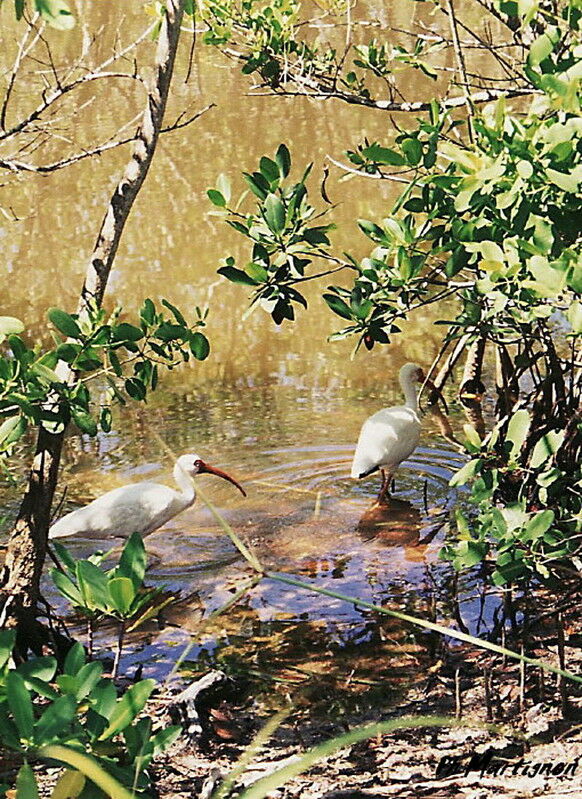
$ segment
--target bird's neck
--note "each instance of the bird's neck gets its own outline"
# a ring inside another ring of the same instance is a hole
[[[174,479],[179,489],[184,501],[188,505],[192,504],[195,500],[196,494],[192,478],[188,475],[180,465],[176,462],[173,472]]]
[[[402,388],[405,398],[405,406],[417,412],[418,412],[418,404],[417,391],[416,386],[411,382],[405,381],[401,383]]]

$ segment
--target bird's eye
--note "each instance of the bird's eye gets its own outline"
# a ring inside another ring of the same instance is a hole
[[[194,467],[198,468],[202,465],[202,461],[199,459],[198,459],[194,461]]]

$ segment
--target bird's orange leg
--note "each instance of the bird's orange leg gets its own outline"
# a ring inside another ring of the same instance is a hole
[[[380,505],[387,504],[389,499],[389,494],[390,484],[392,480],[392,473],[388,472],[381,468],[382,480],[382,484],[377,500],[377,504]]]

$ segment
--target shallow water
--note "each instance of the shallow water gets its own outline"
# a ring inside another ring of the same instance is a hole
[[[396,375],[407,359],[427,366],[439,350],[441,331],[433,321],[447,312],[442,306],[416,319],[392,345],[350,358],[352,342],[326,343],[327,336],[342,325],[319,298],[321,286],[308,290],[309,312],[301,312],[295,325],[278,328],[260,311],[243,321],[247,291],[216,277],[220,257],[233,254],[244,263],[247,255],[235,233],[210,214],[205,192],[224,171],[242,191],[241,169],[253,170],[261,154],[272,154],[281,141],[289,143],[297,173],[314,161],[312,190],[316,199],[326,153],[342,159],[344,149],[365,138],[384,141],[395,133],[391,119],[376,111],[298,98],[283,100],[248,95],[248,85],[215,53],[197,46],[192,82],[179,83],[168,114],[190,103],[199,108],[212,101],[218,105],[194,125],[161,140],[156,159],[125,231],[106,300],[109,309],[119,302],[131,313],[145,296],[169,298],[186,312],[196,304],[210,306],[207,331],[213,348],[210,359],[162,376],[160,388],[148,403],[116,411],[113,432],[93,439],[71,432],[67,440],[61,488],[67,487],[65,510],[79,506],[111,488],[140,479],[171,481],[171,463],[161,441],[177,455],[190,450],[232,473],[249,491],[245,501],[232,486],[212,478],[199,478],[206,493],[269,569],[286,572],[359,598],[429,616],[436,597],[450,618],[451,569],[437,560],[454,497],[446,483],[463,458],[440,435],[437,423],[427,417],[421,445],[396,476],[395,501],[385,517],[370,511],[379,485],[377,476],[358,482],[349,479],[349,462],[362,420],[381,407],[401,402]],[[192,634],[194,643],[187,660],[198,668],[209,662],[283,679],[303,679],[309,670],[362,686],[381,682],[385,689],[418,676],[434,645],[431,637],[352,605],[265,579],[202,634],[199,621],[223,605],[250,576],[250,569],[200,501],[146,540],[151,559],[148,582],[165,587],[181,601],[164,615],[171,627],[134,634],[122,668],[143,662],[146,674],[166,675]],[[1,202],[11,212],[0,217],[0,238],[4,243],[3,278],[11,287],[3,296],[2,313],[23,318],[31,335],[46,337],[45,311],[51,305],[74,309],[82,277],[109,193],[128,153],[119,150],[45,178],[34,176],[11,186]],[[326,189],[334,201],[343,200],[334,211],[336,246],[362,257],[370,248],[353,220],[385,215],[395,187],[368,180],[341,186],[339,172],[332,170]],[[118,86],[99,96],[89,116],[75,120],[79,143],[100,124],[104,131],[139,111],[141,99]],[[106,13],[106,4],[86,4],[87,22],[104,25],[105,37],[135,35],[146,23],[138,7],[121,20]],[[15,514],[30,453],[24,446],[16,458],[17,485],[3,487],[0,499],[6,529]],[[480,611],[478,591],[468,580],[462,617],[475,630]],[[78,46],[81,29],[60,38],[61,58]],[[16,37],[9,20],[0,33],[8,60]],[[76,555],[85,556],[100,543],[79,541],[70,545]],[[411,23],[396,3],[389,21],[398,26]],[[178,60],[178,79],[183,81],[189,53],[186,46]],[[427,79],[413,75],[410,84],[422,97]],[[151,43],[145,42],[140,57],[151,58]],[[111,630],[105,627],[99,640],[107,645]],[[63,607],[47,584],[48,599]],[[492,618],[487,598],[484,619]]]

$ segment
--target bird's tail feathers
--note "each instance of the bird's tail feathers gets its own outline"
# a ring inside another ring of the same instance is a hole
[[[355,479],[361,479],[368,476],[379,469],[379,465],[372,465],[371,467],[367,467],[363,465],[357,464],[353,464],[351,472],[351,477]]]

